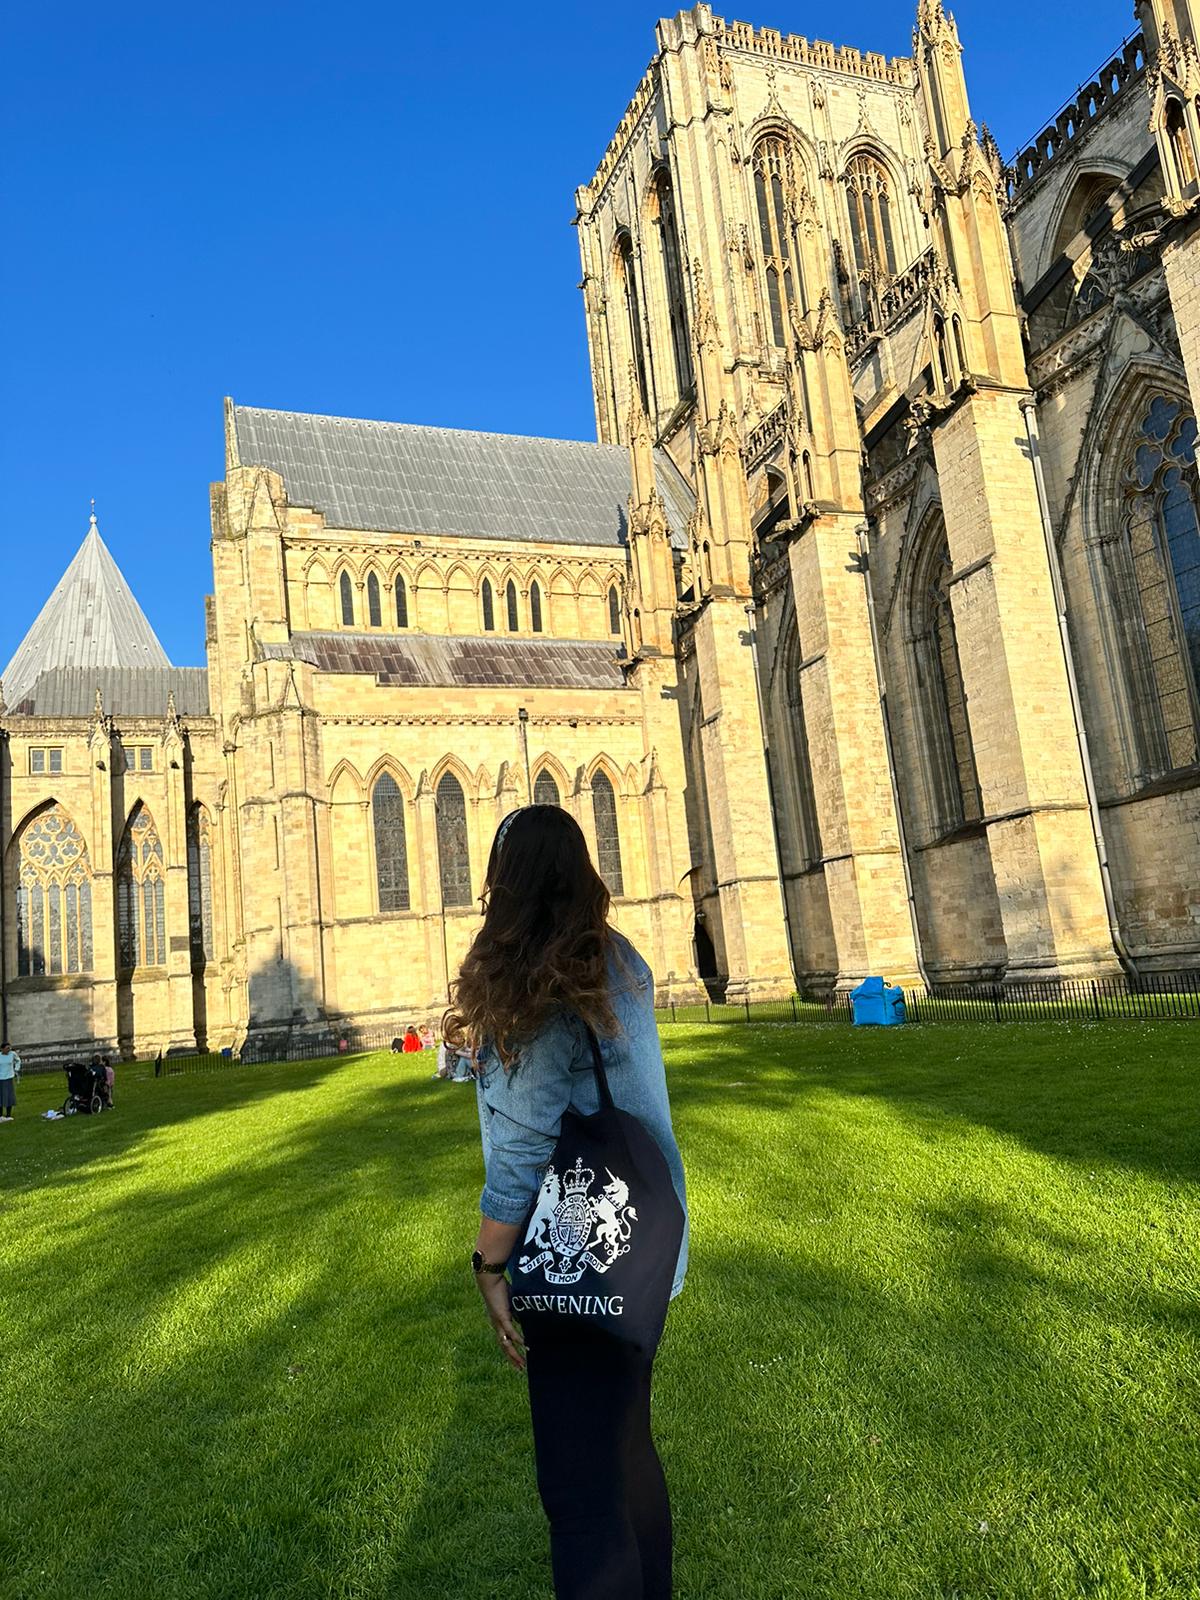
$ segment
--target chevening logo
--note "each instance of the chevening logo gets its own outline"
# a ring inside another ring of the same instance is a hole
[[[632,1226],[638,1219],[636,1209],[630,1205],[628,1185],[606,1168],[609,1181],[592,1194],[596,1174],[579,1160],[560,1177],[552,1165],[547,1169],[528,1228],[519,1265],[521,1272],[532,1272],[544,1267],[547,1281],[556,1284],[575,1284],[588,1267],[603,1275],[618,1258],[629,1251]]]

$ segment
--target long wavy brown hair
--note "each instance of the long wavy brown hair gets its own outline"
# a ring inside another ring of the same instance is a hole
[[[556,806],[532,805],[509,814],[500,825],[491,849],[483,893],[484,921],[462,965],[443,1024],[446,1039],[458,1049],[492,1043],[507,1068],[521,1040],[532,1037],[559,1008],[574,1011],[602,1035],[619,1031],[609,995],[608,961],[615,944],[607,919],[610,893],[591,862],[585,837],[571,814]]]

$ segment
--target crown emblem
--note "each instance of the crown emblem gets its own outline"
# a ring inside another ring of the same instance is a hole
[[[582,1166],[582,1157],[578,1157],[574,1166],[566,1171],[563,1178],[563,1185],[566,1194],[586,1194],[594,1179],[595,1174],[592,1170]]]

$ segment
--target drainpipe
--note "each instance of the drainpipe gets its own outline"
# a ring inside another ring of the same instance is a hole
[[[1139,976],[1137,966],[1122,937],[1117,914],[1105,839],[1070,638],[1066,607],[1065,589],[1046,491],[1040,448],[1036,401],[1028,396],[1020,402],[1024,420],[1037,493],[1071,705],[1111,937],[1114,949],[1126,973],[1136,981]]]
[[[857,568],[864,580],[866,602],[878,696],[884,732],[886,757],[916,963],[921,979],[928,991],[931,986],[925,966],[911,870],[911,866],[896,770],[896,764],[887,698],[886,683],[879,637],[870,565],[869,528],[865,523],[856,529],[858,547]]]
[[[529,714],[526,707],[522,706],[517,709],[526,781],[527,804],[533,804],[533,798],[528,738],[528,728]]]

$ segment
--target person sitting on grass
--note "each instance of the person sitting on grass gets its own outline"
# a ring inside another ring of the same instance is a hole
[[[0,1121],[13,1122],[15,1115],[15,1081],[21,1070],[21,1061],[19,1056],[6,1039],[0,1046]]]
[[[405,1034],[403,1042],[403,1053],[419,1052],[422,1048],[421,1039],[414,1024],[409,1024]]]

